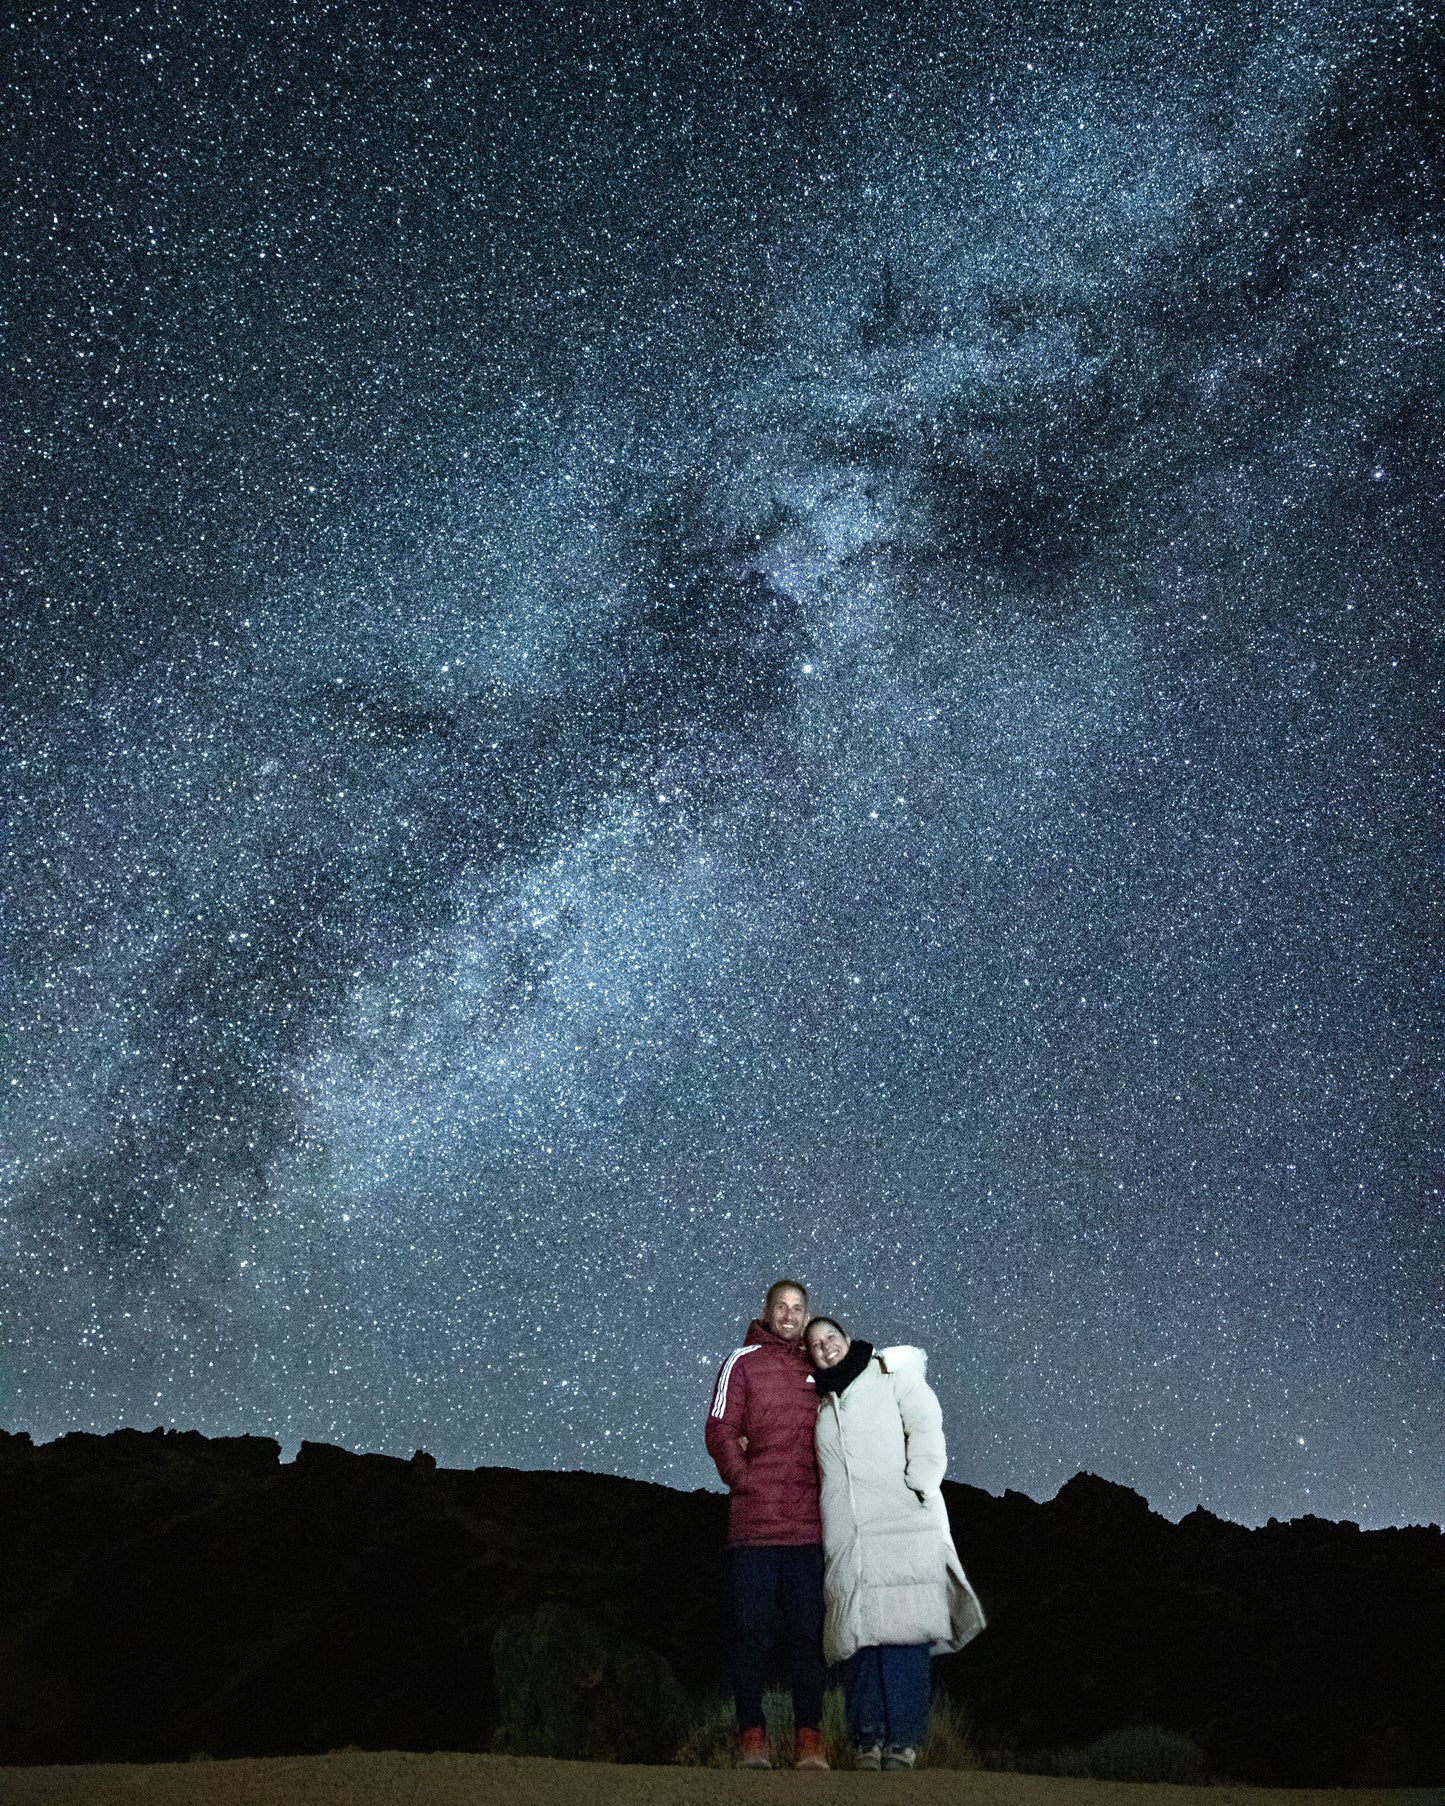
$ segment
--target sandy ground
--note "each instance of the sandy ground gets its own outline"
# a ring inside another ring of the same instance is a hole
[[[895,1806],[1108,1806],[1445,1806],[1445,1789],[1322,1791],[1134,1786],[987,1772],[928,1771],[889,1775],[766,1773],[606,1765],[481,1755],[348,1752],[318,1757],[208,1761],[178,1764],[0,1768],[0,1806],[228,1806],[550,1806],[804,1806],[872,1806],[886,1799]]]

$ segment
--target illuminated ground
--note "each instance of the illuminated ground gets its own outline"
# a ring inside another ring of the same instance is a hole
[[[628,1767],[466,1754],[355,1753],[310,1757],[138,1765],[105,1765],[0,1769],[0,1801],[6,1806],[135,1806],[289,1806],[315,1802],[344,1802],[346,1806],[585,1806],[721,1806],[794,1801],[868,1803],[884,1798],[937,1806],[959,1801],[974,1806],[1165,1806],[1199,1806],[1200,1790],[1054,1779],[1005,1773],[935,1771],[904,1775],[753,1773],[696,1769]],[[1218,1787],[1207,1790],[1209,1806],[1445,1806],[1445,1789],[1328,1791]]]

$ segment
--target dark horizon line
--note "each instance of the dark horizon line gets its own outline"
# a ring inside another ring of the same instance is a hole
[[[277,1467],[297,1466],[308,1448],[322,1457],[337,1455],[353,1460],[376,1460],[447,1474],[470,1474],[490,1472],[547,1474],[613,1480],[624,1484],[650,1486],[685,1496],[703,1493],[725,1498],[722,1488],[698,1487],[684,1489],[664,1482],[582,1468],[519,1467],[508,1464],[479,1464],[474,1467],[442,1467],[428,1451],[417,1448],[410,1458],[303,1438],[293,1456],[285,1458],[280,1437],[253,1432],[214,1436],[199,1430],[160,1425],[146,1431],[129,1425],[106,1431],[69,1430],[38,1442],[29,1431],[0,1428],[0,1458],[6,1453],[5,1443],[21,1442],[34,1452],[77,1438],[101,1443],[117,1437],[154,1438],[197,1438],[205,1444],[268,1443],[275,1447]],[[1263,1523],[1252,1525],[1226,1518],[1199,1504],[1176,1521],[1159,1512],[1136,1488],[1082,1468],[1062,1483],[1052,1498],[1040,1500],[1009,1486],[997,1494],[973,1483],[945,1476],[944,1485],[967,1489],[999,1502],[1009,1497],[1023,1499],[1040,1510],[1049,1507],[1080,1482],[1093,1483],[1138,1500],[1147,1513],[1176,1528],[1194,1519],[1208,1520],[1247,1533],[1313,1522],[1371,1537],[1408,1529],[1445,1533],[1439,1523],[1387,1524],[1364,1530],[1354,1520],[1322,1518],[1311,1512],[1283,1520],[1272,1515]]]

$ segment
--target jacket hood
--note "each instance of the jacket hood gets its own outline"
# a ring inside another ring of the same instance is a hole
[[[885,1372],[898,1372],[910,1367],[917,1367],[921,1377],[926,1377],[927,1355],[923,1349],[910,1345],[900,1345],[876,1351],[876,1357],[882,1362]]]
[[[767,1327],[760,1319],[754,1319],[749,1325],[744,1340],[744,1346],[769,1344],[786,1348],[796,1347],[802,1338],[785,1338],[778,1335]]]

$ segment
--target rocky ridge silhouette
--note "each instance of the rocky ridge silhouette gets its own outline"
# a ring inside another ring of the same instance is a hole
[[[442,1470],[423,1452],[408,1461],[307,1442],[289,1465],[272,1439],[126,1430],[102,1437],[75,1433],[45,1445],[0,1433],[0,1764],[311,1753],[345,1747],[485,1750],[498,1723],[491,1644],[504,1620],[561,1601],[662,1656],[694,1697],[725,1688],[728,1634],[724,1498],[587,1473]],[[1445,1537],[1437,1526],[1366,1531],[1309,1517],[1248,1530],[1199,1510],[1174,1525],[1127,1488],[1081,1473],[1047,1503],[947,1482],[944,1490],[957,1543],[992,1620],[985,1636],[936,1667],[941,1684],[966,1704],[982,1744],[1016,1751],[1084,1743],[1128,1724],[1155,1723],[1193,1735],[1215,1775],[1274,1785],[1432,1785],[1445,1781]]]

